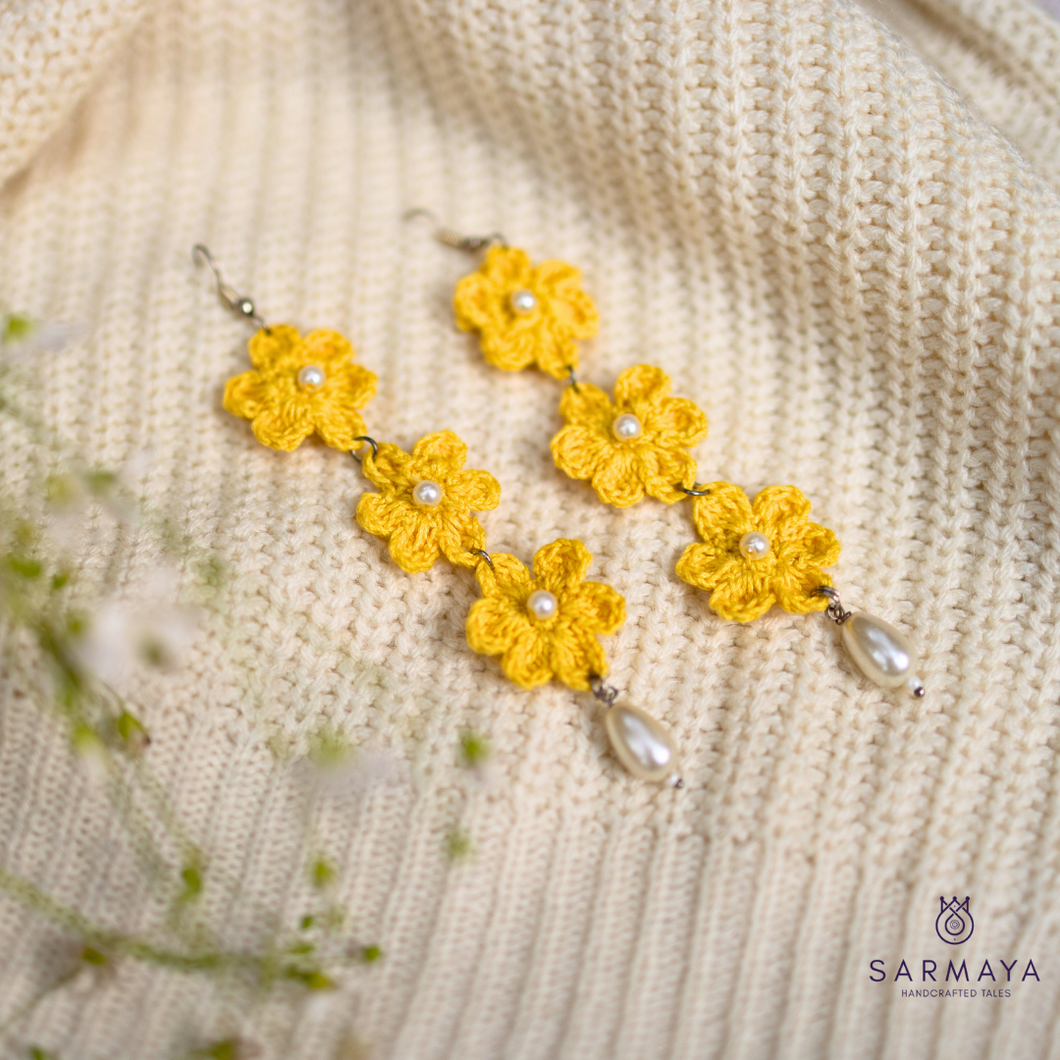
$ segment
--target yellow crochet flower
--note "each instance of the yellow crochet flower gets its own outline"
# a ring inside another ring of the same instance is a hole
[[[463,469],[468,447],[452,431],[441,431],[419,439],[410,456],[392,444],[379,444],[377,454],[365,453],[362,467],[367,478],[382,491],[361,496],[355,517],[363,529],[388,541],[391,557],[408,573],[430,569],[440,554],[456,565],[470,567],[480,561],[470,550],[485,547],[485,533],[473,512],[496,509],[500,499],[500,484],[486,471]]]
[[[337,332],[317,329],[302,337],[295,327],[279,325],[258,331],[248,342],[249,355],[254,369],[228,380],[224,395],[224,408],[233,414],[250,420],[255,437],[266,446],[287,452],[295,449],[314,431],[331,447],[349,451],[363,445],[353,439],[366,433],[365,423],[356,410],[365,406],[375,394],[376,375],[353,362],[354,351],[350,343]]]
[[[559,261],[547,261],[533,268],[524,250],[495,245],[490,248],[480,269],[458,281],[454,296],[455,321],[462,330],[480,332],[483,354],[489,363],[506,370],[519,370],[534,364],[558,379],[566,377],[569,367],[578,366],[578,350],[575,340],[592,338],[598,330],[599,318],[594,302],[580,287],[581,275],[575,267]]]
[[[831,530],[808,521],[810,501],[794,486],[772,486],[759,492],[752,505],[743,491],[733,484],[718,482],[705,487],[711,492],[696,499],[693,512],[696,529],[705,543],[688,545],[677,565],[678,576],[700,589],[711,591],[710,606],[723,619],[745,622],[760,617],[776,602],[786,611],[799,614],[826,609],[829,600],[812,592],[819,586],[831,586],[831,578],[820,569],[837,563],[841,546]]]
[[[579,540],[560,539],[539,549],[533,560],[534,575],[512,554],[493,554],[492,565],[481,561],[475,573],[484,597],[473,604],[466,623],[468,642],[474,651],[499,657],[506,677],[527,690],[555,677],[574,689],[587,690],[592,676],[605,676],[608,662],[596,636],[613,634],[625,620],[624,600],[610,585],[583,581],[593,556]]]
[[[568,424],[552,439],[551,448],[556,465],[572,478],[589,480],[603,502],[624,508],[641,500],[646,493],[670,504],[686,496],[676,486],[693,487],[697,464],[686,449],[704,439],[708,429],[705,415],[691,400],[669,396],[670,380],[660,368],[640,364],[623,372],[616,382],[614,404],[601,389],[585,382],[570,386],[563,393],[560,410]]]

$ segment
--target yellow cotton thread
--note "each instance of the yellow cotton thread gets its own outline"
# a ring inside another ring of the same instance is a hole
[[[650,495],[671,504],[685,496],[678,486],[692,487],[697,465],[687,449],[705,438],[708,428],[705,414],[689,399],[670,397],[670,378],[659,368],[641,364],[623,372],[617,380],[613,402],[604,391],[588,382],[570,386],[563,393],[559,410],[568,424],[552,438],[551,449],[556,465],[571,478],[590,481],[602,502],[625,508]]]
[[[479,332],[483,354],[490,364],[506,370],[519,370],[534,365],[560,380],[579,364],[577,341],[591,338],[598,332],[599,316],[593,300],[581,289],[581,271],[561,261],[547,261],[533,267],[525,251],[496,244],[489,249],[479,270],[460,279],[453,294],[456,323],[462,330]]]
[[[626,619],[623,596],[606,584],[584,580],[593,556],[579,540],[560,539],[539,549],[533,559],[533,574],[512,554],[495,554],[479,563],[475,572],[483,596],[470,608],[466,628],[468,642],[474,651],[499,657],[505,676],[526,690],[556,678],[576,690],[589,690],[592,675],[603,676],[607,671],[607,658],[596,636],[614,634]],[[555,597],[555,609],[543,618],[534,614],[531,597],[541,593]]]
[[[773,486],[761,491],[751,503],[742,489],[729,483],[717,482],[704,487],[710,492],[694,500],[693,519],[702,543],[688,544],[676,567],[677,574],[688,583],[711,593],[710,606],[723,619],[745,622],[758,618],[775,603],[793,614],[827,609],[828,599],[812,594],[818,586],[830,586],[833,580],[820,569],[837,563],[841,547],[833,531],[809,521],[810,501],[794,486]],[[745,540],[750,535],[763,535],[768,540],[769,550],[763,553],[757,539]]]
[[[375,396],[376,375],[353,362],[354,348],[341,334],[328,330],[315,330],[302,337],[296,328],[284,324],[259,330],[247,343],[253,369],[228,380],[224,394],[224,408],[232,414],[250,420],[254,434],[261,443],[277,450],[292,451],[314,432],[328,445],[348,452],[364,444],[354,440],[367,432],[359,411]]]
[[[471,550],[485,548],[485,533],[474,512],[492,510],[500,503],[500,485],[487,471],[464,469],[468,447],[452,431],[442,431],[420,438],[409,455],[393,444],[381,443],[376,451],[365,455],[362,466],[365,475],[380,492],[363,494],[356,509],[356,520],[363,529],[387,541],[391,558],[410,574],[429,569],[441,555],[457,566],[472,567],[480,560]]]

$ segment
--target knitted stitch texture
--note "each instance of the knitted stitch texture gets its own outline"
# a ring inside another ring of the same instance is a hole
[[[89,463],[122,468],[136,490],[229,560],[232,622],[224,640],[201,633],[185,666],[128,690],[154,739],[146,754],[208,860],[201,911],[230,949],[257,947],[269,916],[289,922],[311,901],[296,780],[283,754],[331,725],[395,768],[323,821],[320,836],[359,937],[380,942],[386,957],[311,1005],[283,990],[245,1020],[209,980],[126,960],[91,992],[56,991],[17,1032],[61,1058],[174,1058],[235,1032],[260,1042],[268,1060],[333,1057],[349,1031],[387,1060],[1042,1059],[1055,1056],[1060,1008],[1060,784],[1060,421],[1060,27],[1026,0],[887,0],[897,31],[848,0],[151,0],[128,5],[39,0],[0,12],[0,299],[45,320],[83,324],[83,338],[40,362],[37,409]],[[580,345],[581,376],[608,390],[630,365],[657,364],[711,421],[697,477],[736,483],[751,496],[773,483],[796,483],[844,545],[834,579],[846,605],[876,613],[919,642],[928,694],[919,702],[871,686],[855,671],[825,617],[773,610],[748,625],[722,621],[673,568],[693,536],[690,505],[651,500],[617,511],[553,466],[548,440],[563,427],[549,375],[497,371],[453,322],[453,287],[476,265],[401,216],[424,205],[462,232],[502,232],[534,258],[574,262],[599,311],[600,333]],[[611,683],[669,727],[682,753],[683,791],[638,783],[611,756],[593,699],[553,681],[527,693],[465,643],[464,619],[478,592],[469,571],[442,564],[410,576],[352,518],[366,486],[352,457],[310,440],[290,454],[265,448],[221,405],[226,380],[246,370],[247,323],[224,312],[189,250],[203,240],[267,319],[341,332],[378,379],[372,434],[407,453],[422,435],[451,429],[501,485],[505,502],[481,517],[491,548],[525,559],[553,539],[581,537],[594,555],[588,574],[624,596],[627,621],[607,643]],[[103,792],[4,674],[0,723],[0,863],[113,929],[146,930],[161,914]],[[947,959],[1036,961],[1041,981],[1013,982],[1009,998],[903,998],[894,969]],[[44,986],[42,962],[65,934],[6,898],[0,901],[0,1019]],[[80,554],[83,583],[134,586],[154,560],[145,545],[128,571],[109,568],[116,542],[90,520]],[[940,895],[970,895],[976,931],[958,951],[935,934]],[[16,494],[47,461],[5,425],[3,486]],[[462,728],[490,737],[491,781],[471,785],[453,759]],[[453,864],[442,849],[456,823],[471,837],[472,855]]]

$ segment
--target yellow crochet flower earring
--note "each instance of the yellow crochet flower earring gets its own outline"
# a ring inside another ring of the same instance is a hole
[[[561,380],[578,366],[578,341],[592,338],[599,328],[599,318],[594,302],[581,288],[581,274],[575,267],[559,261],[546,261],[534,267],[525,251],[498,243],[489,247],[479,269],[459,281],[454,294],[454,309],[457,323],[461,330],[479,332],[483,356],[492,365],[509,371],[535,366]]]
[[[593,302],[581,291],[579,271],[559,261],[532,267],[524,252],[509,247],[501,236],[464,237],[440,227],[436,237],[456,249],[487,252],[480,269],[459,281],[453,301],[458,327],[480,332],[486,361],[509,371],[535,365],[567,383],[559,407],[566,425],[552,438],[550,447],[555,464],[571,478],[589,482],[601,501],[622,509],[651,497],[669,504],[692,497],[694,522],[703,543],[689,545],[677,565],[677,574],[688,583],[710,593],[710,606],[722,619],[744,622],[758,618],[775,605],[797,615],[822,610],[842,628],[842,639],[855,663],[870,680],[889,689],[905,686],[918,698],[925,688],[914,673],[918,655],[909,640],[891,625],[871,615],[845,611],[825,567],[836,564],[841,546],[832,531],[808,521],[809,501],[793,486],[769,486],[751,502],[739,487],[722,482],[701,486],[696,482],[696,461],[689,450],[707,436],[707,418],[692,400],[672,396],[670,380],[660,368],[642,363],[620,373],[611,398],[595,385],[577,380],[578,351],[573,339],[595,335],[599,322]]]
[[[228,412],[250,421],[255,438],[271,448],[290,452],[315,432],[328,446],[352,453],[376,491],[363,494],[355,512],[360,527],[386,541],[391,558],[408,573],[423,572],[443,557],[456,567],[473,569],[483,597],[472,605],[465,625],[472,650],[499,658],[506,677],[527,690],[555,678],[575,690],[590,690],[609,705],[603,721],[618,758],[636,777],[681,786],[675,747],[664,727],[634,706],[614,703],[614,691],[603,683],[609,664],[598,637],[614,634],[625,621],[624,599],[607,584],[585,580],[593,558],[582,541],[560,539],[538,550],[531,573],[514,555],[487,552],[485,532],[475,513],[498,507],[501,487],[488,471],[466,469],[467,447],[452,431],[442,430],[418,439],[410,453],[369,436],[359,411],[375,393],[376,376],[353,362],[353,346],[337,332],[318,330],[303,336],[289,325],[266,325],[251,300],[227,285],[206,247],[196,244],[194,258],[212,268],[223,305],[259,325],[248,346],[253,369],[228,380],[223,401]],[[560,350],[573,332],[559,300],[570,295],[567,279],[542,265],[527,281],[550,298],[549,323],[540,325],[541,349]]]

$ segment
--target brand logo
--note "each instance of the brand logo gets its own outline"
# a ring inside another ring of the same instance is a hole
[[[954,960],[937,960],[940,955],[936,950],[935,959],[923,956],[919,961],[904,958],[876,958],[869,961],[869,977],[872,982],[909,983],[901,991],[902,998],[947,998],[954,997],[1009,998],[1017,986],[1032,980],[1039,983],[1041,979],[1033,959],[1022,960],[1017,956],[1010,960],[973,954],[971,946],[957,965]],[[939,909],[934,926],[939,939],[951,946],[961,945],[972,937],[975,925],[970,910],[970,898],[966,896],[963,900],[942,896],[939,900]]]
[[[939,939],[951,945],[961,945],[972,936],[974,929],[974,921],[969,911],[970,898],[966,896],[961,903],[955,895],[949,902],[943,895],[940,899],[940,910],[935,926]]]

